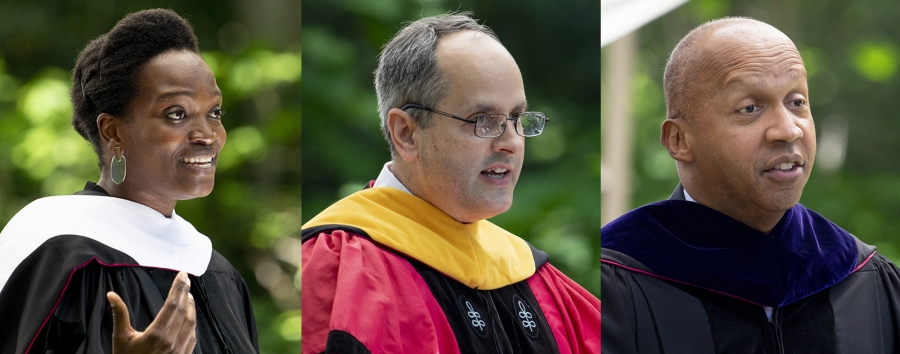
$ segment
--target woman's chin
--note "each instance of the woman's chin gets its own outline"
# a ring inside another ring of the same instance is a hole
[[[194,186],[194,188],[189,189],[188,192],[183,200],[187,200],[192,199],[205,197],[211,194],[214,185],[214,181],[209,181],[208,183],[204,183]]]
[[[152,189],[154,192],[159,194],[160,199],[177,200],[189,200],[208,196],[212,192],[214,185],[214,179],[204,180],[192,180],[180,179],[166,186],[157,186]]]

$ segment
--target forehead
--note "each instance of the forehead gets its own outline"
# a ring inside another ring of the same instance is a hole
[[[171,50],[162,53],[152,58],[142,65],[136,79],[141,93],[149,93],[162,92],[178,89],[195,91],[200,89],[220,94],[213,74],[203,59],[196,53],[186,50]]]
[[[508,51],[498,42],[492,38],[482,33],[474,31],[461,31],[444,36],[438,43],[436,49],[437,63],[443,77],[447,82],[449,90],[447,98],[463,98],[473,104],[484,105],[496,105],[498,100],[513,100],[524,101],[524,86],[520,72],[515,61]]]
[[[695,69],[706,82],[721,88],[729,84],[739,77],[745,77],[750,83],[764,81],[770,76],[778,78],[785,74],[791,77],[806,76],[803,62],[796,48],[787,36],[770,26],[757,24],[738,24],[717,29],[699,39]]]
[[[501,44],[483,33],[472,31],[461,31],[446,35],[439,40],[436,47],[436,55],[438,65],[444,75],[473,77],[479,75],[497,75],[508,74],[511,65],[518,72],[517,66],[513,58]]]

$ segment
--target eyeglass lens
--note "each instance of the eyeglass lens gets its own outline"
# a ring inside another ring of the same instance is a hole
[[[496,137],[502,135],[506,126],[507,116],[503,115],[485,114],[487,115],[481,115],[476,118],[476,124],[475,128],[477,136],[484,137]],[[541,115],[530,113],[524,113],[519,115],[515,120],[515,127],[516,131],[519,135],[527,137],[540,135],[544,129],[545,120]]]
[[[525,113],[519,116],[517,127],[521,135],[526,136],[536,136],[541,134],[543,130],[546,120],[543,116],[537,114],[529,113]]]

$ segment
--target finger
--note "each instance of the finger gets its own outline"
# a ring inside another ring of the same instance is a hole
[[[187,314],[185,320],[182,325],[178,338],[178,343],[182,344],[180,353],[191,353],[196,343],[196,307],[193,296],[189,293],[188,298]]]
[[[190,281],[185,272],[180,272],[176,275],[165,302],[156,317],[147,330],[159,331],[165,335],[174,335],[173,326],[177,332],[183,322],[186,311],[187,297],[190,290]]]
[[[130,316],[126,305],[119,295],[113,291],[109,291],[106,295],[112,309],[113,327],[113,338],[128,338],[133,334],[134,330],[131,326],[130,321]]]
[[[170,311],[168,318],[168,325],[165,332],[168,338],[174,338],[179,331],[183,323],[187,313],[188,298],[190,295],[190,280],[185,272],[179,272],[174,280],[167,299],[165,308]]]

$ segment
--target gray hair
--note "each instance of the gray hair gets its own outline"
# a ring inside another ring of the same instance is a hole
[[[398,32],[384,47],[378,58],[378,65],[375,71],[375,84],[382,132],[389,145],[392,157],[397,157],[397,151],[391,139],[387,123],[388,113],[392,108],[400,108],[407,103],[414,103],[432,107],[447,94],[448,85],[437,65],[436,52],[437,43],[443,36],[462,31],[474,31],[486,34],[499,42],[498,38],[491,29],[472,18],[470,12],[460,12],[428,17],[409,23]],[[409,112],[416,123],[424,129],[430,127],[429,111],[415,110]]]

